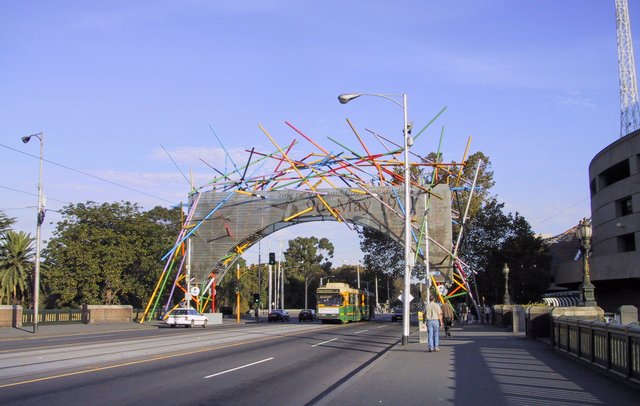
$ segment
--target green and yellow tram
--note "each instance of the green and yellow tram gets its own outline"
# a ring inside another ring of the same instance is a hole
[[[342,323],[356,321],[364,321],[369,320],[373,317],[375,304],[373,303],[372,296],[369,292],[352,288],[346,283],[333,282],[328,283],[324,286],[317,289],[317,301],[318,305],[317,312],[318,318],[322,323],[333,322]]]

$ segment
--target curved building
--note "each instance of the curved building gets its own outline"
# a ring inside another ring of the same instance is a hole
[[[631,304],[640,309],[640,130],[622,137],[602,150],[593,158],[589,166],[589,173],[593,235],[590,262],[591,279],[595,287],[596,301],[605,311],[612,312],[622,305]],[[565,258],[566,262],[560,263],[555,273],[555,285],[576,288],[582,281],[581,261]]]

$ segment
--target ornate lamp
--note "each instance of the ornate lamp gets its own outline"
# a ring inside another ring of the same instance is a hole
[[[503,304],[507,305],[511,304],[509,295],[508,286],[508,281],[509,269],[506,263],[505,263],[503,268],[503,272],[505,279],[505,289],[503,299]]]
[[[581,298],[584,306],[589,307],[593,307],[597,306],[594,292],[595,288],[590,279],[590,274],[588,258],[590,251],[590,242],[592,234],[592,228],[589,219],[583,218],[579,223],[575,234],[576,238],[580,240],[581,246],[581,250],[583,261],[583,282],[580,288],[581,292]]]

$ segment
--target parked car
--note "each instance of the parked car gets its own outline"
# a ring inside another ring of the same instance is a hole
[[[203,328],[207,326],[208,321],[207,317],[203,315],[196,310],[192,308],[177,308],[172,311],[166,318],[165,323],[173,328],[177,325],[182,325],[188,328],[197,325],[201,325]]]
[[[313,321],[317,320],[317,316],[314,309],[304,309],[302,310],[301,310],[298,316],[298,320],[299,322],[306,321]]]
[[[392,322],[401,321],[403,320],[403,308],[397,307],[395,308],[394,308],[392,313],[391,320]]]
[[[269,322],[278,321],[287,322],[291,319],[287,311],[280,309],[276,309],[271,311],[272,312],[268,314],[268,320]]]

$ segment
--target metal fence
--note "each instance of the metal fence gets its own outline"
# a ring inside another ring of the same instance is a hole
[[[83,323],[83,309],[55,309],[53,310],[43,310],[39,311],[38,324],[55,324],[78,323]],[[25,326],[33,325],[33,310],[29,309],[24,309],[22,312],[22,325]],[[144,309],[133,309],[132,317],[134,322],[139,322],[144,314]],[[162,314],[162,309],[158,309],[153,315],[152,319],[155,320],[160,318]],[[87,313],[86,320],[89,320],[89,313]]]
[[[54,310],[42,310],[38,312],[38,324],[52,324],[75,323],[82,323],[83,321],[82,315],[83,313],[82,309],[56,309]],[[22,311],[22,325],[34,325],[34,315],[33,310],[27,309]]]
[[[560,317],[553,320],[553,345],[556,350],[569,354],[583,361],[640,386],[640,328],[593,321],[588,321],[572,318]]]

